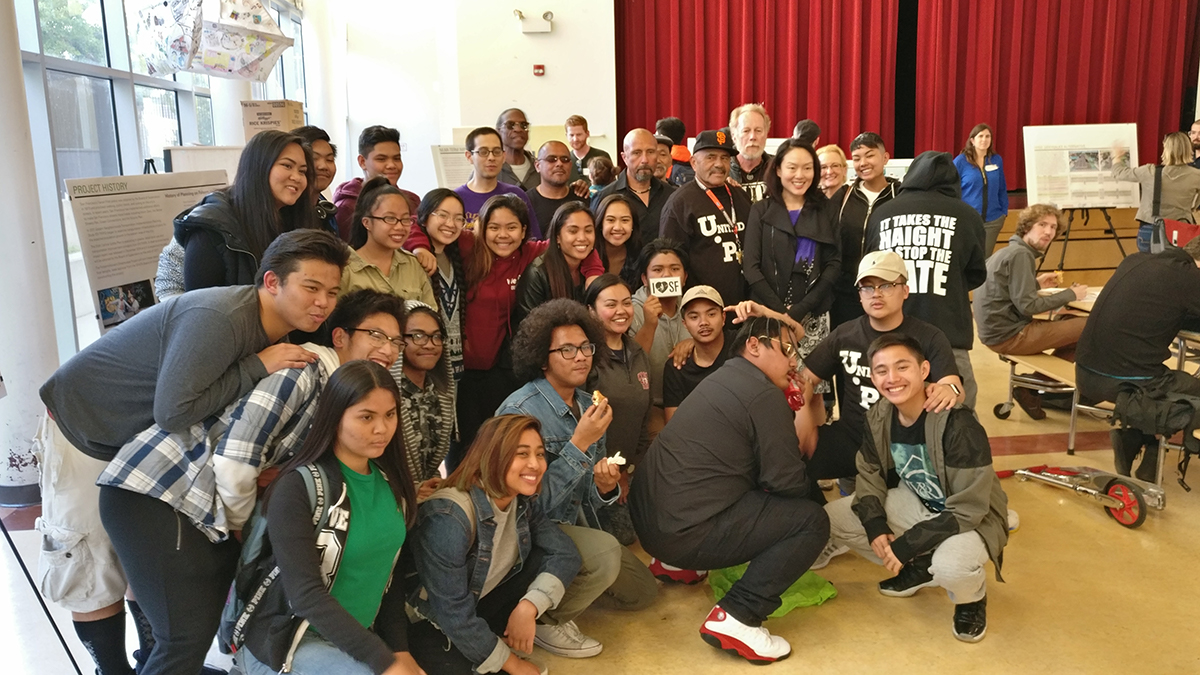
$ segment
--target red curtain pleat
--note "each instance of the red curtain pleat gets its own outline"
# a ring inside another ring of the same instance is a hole
[[[1194,71],[1186,59],[1195,55],[1195,23],[1197,0],[1157,0],[1148,3],[1119,0],[921,0],[918,11],[917,109],[915,143],[918,150],[960,151],[972,126],[982,121],[993,127],[996,149],[1005,159],[1010,189],[1026,185],[1022,127],[1032,125],[1115,123],[1137,122],[1140,162],[1157,161],[1162,135],[1178,129],[1185,74]]]
[[[789,136],[793,125],[802,118],[814,118],[822,128],[822,144],[836,142],[845,149],[856,134],[867,130],[879,132],[890,145],[894,136],[896,47],[898,0],[839,0],[616,0],[618,123],[621,135],[633,127],[653,128],[656,120],[670,115],[682,118],[690,135],[727,125],[730,110],[745,102],[763,102],[772,118],[771,137]]]

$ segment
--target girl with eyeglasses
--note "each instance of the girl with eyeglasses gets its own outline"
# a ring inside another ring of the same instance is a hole
[[[403,193],[383,176],[378,176],[365,182],[356,205],[350,239],[350,261],[344,269],[340,289],[342,294],[365,288],[396,295],[407,300],[419,300],[431,306],[436,305],[436,300],[428,277],[415,256],[402,248],[416,219],[411,213],[408,201]]]
[[[460,243],[465,224],[465,206],[461,197],[451,189],[437,188],[424,195],[417,210],[417,226],[410,235],[410,243],[422,235],[426,238],[429,248],[414,251],[430,278],[445,329],[445,351],[456,380],[461,378],[463,370],[463,323],[465,312],[467,285],[464,250],[470,248]],[[474,237],[468,233],[468,239]]]
[[[445,347],[445,325],[437,309],[419,301],[411,300],[405,304],[406,317],[403,329],[403,349],[396,363],[401,374],[397,380],[401,393],[401,426],[409,471],[418,489],[418,499],[423,500],[433,493],[441,484],[439,467],[449,451],[455,425],[455,399],[456,387]]]

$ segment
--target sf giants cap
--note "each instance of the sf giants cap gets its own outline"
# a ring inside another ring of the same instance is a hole
[[[703,285],[699,285],[688,290],[683,296],[680,307],[684,308],[693,301],[699,299],[705,299],[714,303],[723,310],[725,306],[721,297],[714,287]]]
[[[874,251],[864,255],[859,265],[855,284],[861,283],[864,278],[871,277],[877,277],[882,279],[886,282],[895,282],[902,278],[907,280],[908,272],[905,262],[897,253],[890,251]]]
[[[692,152],[697,153],[701,151],[711,149],[722,150],[726,152],[730,155],[736,155],[737,151],[733,144],[730,134],[722,130],[712,130],[700,132],[696,139]]]

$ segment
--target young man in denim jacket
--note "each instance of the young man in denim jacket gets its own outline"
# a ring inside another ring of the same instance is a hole
[[[620,495],[619,466],[607,460],[604,435],[613,415],[606,400],[593,405],[592,393],[580,389],[588,378],[597,344],[602,341],[602,332],[581,304],[565,299],[554,299],[534,309],[522,322],[513,342],[514,372],[527,383],[507,398],[496,414],[525,414],[539,419],[549,464],[538,500],[548,517],[559,524],[575,543],[584,561],[574,584],[603,584],[607,596],[624,609],[636,610],[648,606],[657,593],[657,583],[647,568],[634,554],[601,529],[597,509],[615,502]],[[601,643],[582,634],[572,621],[557,625],[538,625],[536,643],[547,651],[564,656],[578,658],[599,654]]]

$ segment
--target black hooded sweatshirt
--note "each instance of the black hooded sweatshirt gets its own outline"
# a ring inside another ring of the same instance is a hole
[[[983,284],[987,277],[983,244],[983,222],[979,213],[961,200],[959,174],[949,154],[927,150],[916,158],[904,178],[898,196],[874,210],[867,224],[865,251],[892,250],[905,259],[909,272],[909,297],[905,303],[904,313],[941,327],[954,349],[972,349],[974,337],[969,291]]]

